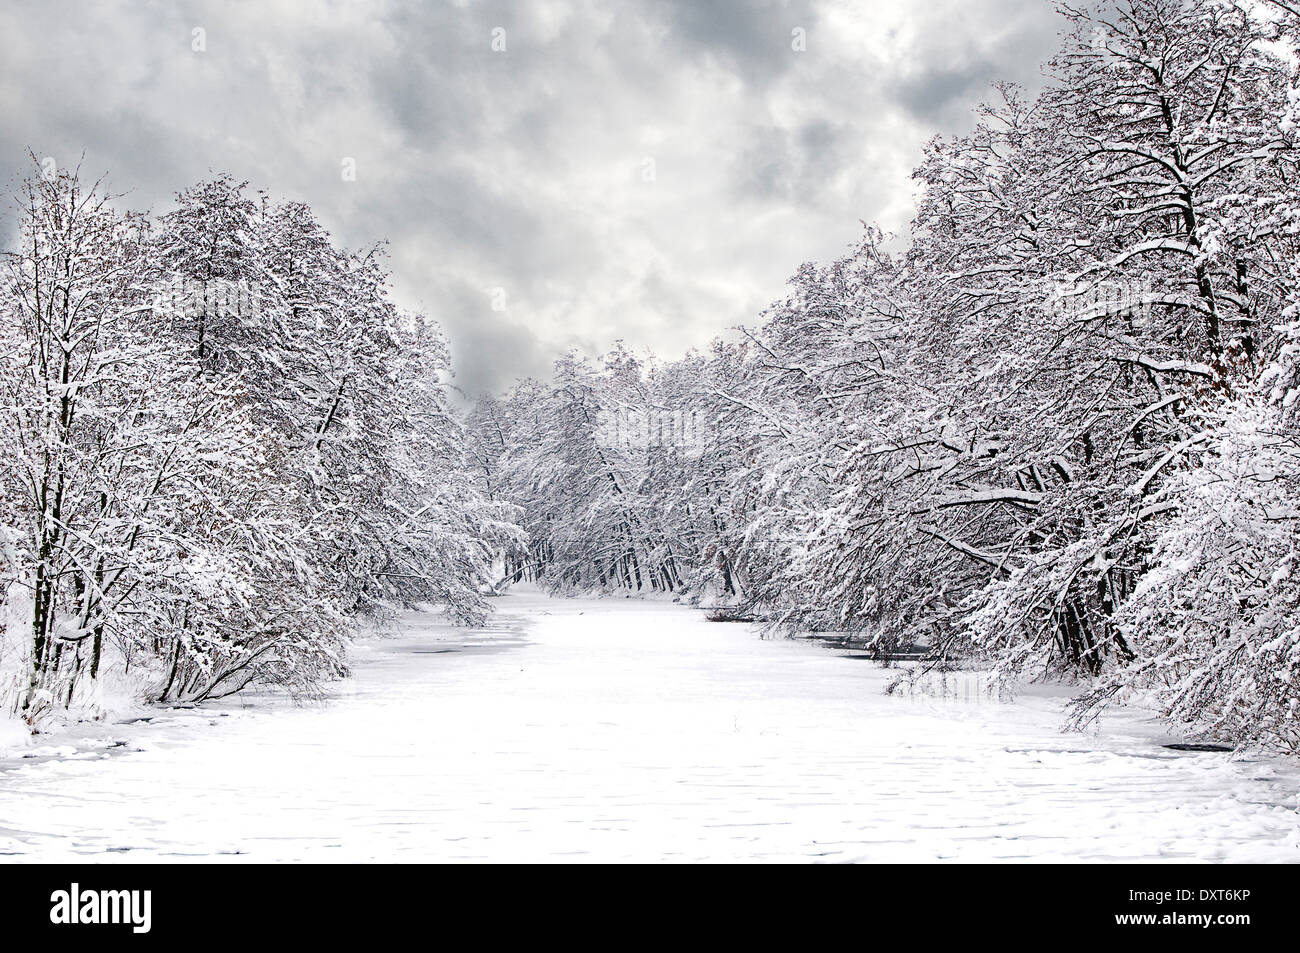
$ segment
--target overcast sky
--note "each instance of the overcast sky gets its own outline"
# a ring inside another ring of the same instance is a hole
[[[138,208],[166,209],[173,193],[215,171],[227,171],[280,197],[306,200],[344,245],[390,239],[396,299],[439,319],[451,339],[459,384],[471,393],[498,389],[522,374],[546,374],[554,357],[571,347],[599,355],[618,338],[672,358],[759,314],[801,262],[836,257],[859,233],[862,219],[904,233],[915,193],[909,174],[926,138],[970,127],[969,111],[996,78],[1037,85],[1040,64],[1053,50],[1058,22],[1046,0],[627,0],[522,0],[518,3],[350,2],[5,2],[0,9],[0,176],[25,173],[26,150],[101,173]],[[345,181],[344,160],[355,162],[355,181]]]

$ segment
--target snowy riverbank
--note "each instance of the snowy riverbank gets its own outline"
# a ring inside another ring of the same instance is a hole
[[[1284,761],[1174,752],[1155,718],[1133,711],[1110,716],[1094,733],[1062,734],[1059,692],[1030,692],[1005,705],[977,695],[956,699],[886,696],[882,689],[895,673],[806,643],[759,639],[747,625],[708,623],[698,611],[658,601],[553,599],[517,589],[495,601],[499,611],[488,630],[465,631],[413,613],[394,637],[363,643],[354,654],[354,677],[331,686],[327,702],[296,707],[268,695],[234,699],[197,710],[158,712],[150,722],[88,727],[18,742],[0,762],[0,850],[9,861],[243,859],[255,861],[474,860],[867,860],[1300,861],[1299,768]]]

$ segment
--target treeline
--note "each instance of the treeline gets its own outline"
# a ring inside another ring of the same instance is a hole
[[[531,548],[512,570],[560,588],[658,589],[729,602],[786,629],[855,631],[882,648],[920,643],[940,657],[983,660],[1006,680],[1047,675],[1080,679],[1075,715],[1082,722],[1115,700],[1151,700],[1180,724],[1240,743],[1300,749],[1300,535],[1298,243],[1300,184],[1297,151],[1299,18],[1286,5],[1187,0],[1132,0],[1087,11],[1061,9],[1066,30],[1041,95],[1002,85],[969,136],[933,140],[914,176],[922,191],[907,249],[896,252],[873,230],[842,260],[800,268],[787,295],[735,341],[677,362],[640,361],[621,349],[603,362],[566,358],[550,383],[529,382],[476,408],[471,421],[484,493],[522,506]]]
[[[396,606],[433,601],[468,623],[482,618],[493,558],[519,536],[509,507],[493,503],[467,483],[463,429],[447,404],[447,350],[438,330],[421,316],[401,313],[389,299],[381,246],[358,252],[339,250],[305,204],[273,201],[224,175],[183,192],[166,215],[123,212],[101,186],[46,168],[27,181],[18,196],[20,231],[5,259],[0,298],[0,602],[7,623],[0,667],[8,706],[35,725],[52,709],[95,707],[106,666],[140,676],[153,699],[191,701],[229,694],[251,684],[273,684],[304,693],[344,671],[343,641],[359,620]]]

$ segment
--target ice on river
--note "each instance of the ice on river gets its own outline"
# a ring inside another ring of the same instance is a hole
[[[0,762],[0,851],[8,861],[229,859],[259,861],[536,861],[561,860],[848,861],[1118,860],[1299,861],[1298,769],[1281,759],[1233,760],[1222,754],[1175,752],[1151,715],[1125,710],[1087,734],[1060,733],[1062,693],[1040,690],[1001,704],[978,694],[951,699],[883,694],[894,672],[803,642],[759,639],[748,625],[708,623],[699,611],[651,600],[556,600],[519,588],[496,601],[499,611],[488,631],[459,630],[429,615],[409,614],[394,637],[365,642],[354,652],[355,677],[331,687],[326,702],[296,707],[271,695],[232,700],[198,710],[161,712],[149,723],[119,724],[33,740]]]

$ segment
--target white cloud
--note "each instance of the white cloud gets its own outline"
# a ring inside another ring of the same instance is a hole
[[[105,171],[141,205],[164,207],[170,194],[213,171],[226,170],[278,195],[308,201],[341,240],[356,245],[389,238],[399,301],[424,308],[446,326],[466,389],[496,388],[517,374],[542,372],[568,346],[603,351],[617,338],[674,356],[757,314],[803,260],[834,257],[858,236],[860,218],[902,231],[912,212],[911,170],[923,141],[941,128],[960,128],[990,78],[1032,80],[1052,44],[1053,17],[1047,4],[1009,0],[784,3],[557,0],[496,4],[334,3],[318,9],[291,2],[236,4],[214,1],[182,5],[16,3],[0,11],[0,169],[22,172],[26,146],[67,163],[85,151],[88,170]],[[507,30],[507,52],[491,51],[491,30]],[[806,30],[807,52],[790,49],[791,28]],[[191,50],[191,29],[206,29],[207,52]],[[356,159],[357,181],[341,181],[342,158]],[[492,311],[491,290],[507,289],[508,310]],[[646,158],[654,161],[654,181],[643,179]]]

